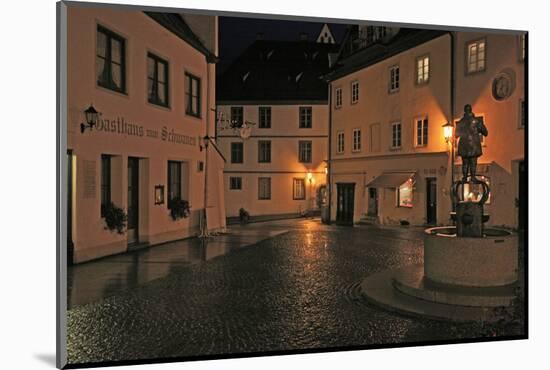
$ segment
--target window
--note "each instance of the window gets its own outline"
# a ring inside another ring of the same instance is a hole
[[[483,194],[483,189],[482,185],[473,183],[465,183],[463,187],[463,194],[464,200],[467,200],[475,202],[479,202]],[[489,187],[491,184],[490,178],[486,176],[478,176],[482,181],[486,182]],[[489,196],[485,204],[491,204],[491,192],[489,192]]]
[[[197,117],[201,118],[201,81],[199,78],[188,73],[185,74],[186,85],[185,89],[186,93],[186,114]]]
[[[231,125],[234,127],[241,127],[243,123],[243,107],[231,107]]]
[[[148,53],[147,58],[147,64],[148,92],[148,101],[154,104],[164,106],[168,106],[169,83],[168,66],[168,62],[151,53]]]
[[[271,141],[258,141],[258,162],[261,163],[267,163],[271,162]]]
[[[391,142],[391,148],[399,148],[401,147],[402,139],[402,130],[401,123],[399,122],[395,122],[391,124],[392,137]]]
[[[265,177],[262,177],[258,178],[258,199],[261,200],[267,200],[271,199],[271,178]]]
[[[412,208],[413,204],[413,181],[414,180],[410,179],[398,187],[397,192],[397,203],[399,207],[403,207]]]
[[[390,69],[390,76],[389,91],[390,93],[397,92],[399,89],[400,82],[399,71],[399,67],[397,64],[396,66],[392,66]]]
[[[271,128],[271,107],[259,107],[259,128]]]
[[[352,94],[351,95],[351,103],[354,104],[358,102],[359,98],[359,83],[358,81],[354,81],[353,83],[352,81],[351,90]]]
[[[181,175],[181,162],[173,161],[168,161],[168,208],[170,209],[171,205],[171,201],[175,199],[181,199],[181,180],[182,182]]]
[[[418,85],[425,84],[429,82],[430,67],[429,62],[429,56],[423,56],[416,59],[416,82]]]
[[[415,121],[415,133],[416,131],[415,140],[415,146],[426,146],[428,143],[428,118],[420,118]]]
[[[467,73],[473,73],[483,71],[485,70],[486,59],[485,40],[479,40],[467,44],[467,62],[466,60],[467,68]]]
[[[312,108],[310,107],[300,107],[299,110],[299,128],[312,128]]]
[[[105,28],[97,26],[97,51],[96,62],[97,84],[102,87],[113,90],[118,92],[125,93],[126,88],[125,53],[125,39]]]
[[[520,119],[519,120],[519,126],[520,128],[524,128],[526,125],[526,115],[525,102],[522,98],[520,101],[519,114]]]
[[[293,199],[296,200],[304,200],[305,198],[305,180],[302,178],[294,178],[293,181]]]
[[[243,163],[243,143],[239,142],[235,142],[231,143],[231,163]]]
[[[241,190],[242,188],[242,178],[240,177],[230,177],[230,190]]]
[[[353,140],[352,151],[357,152],[361,150],[361,130],[359,129],[354,129],[353,132]]]
[[[337,153],[344,153],[344,133],[345,132],[341,131],[337,133]]]
[[[310,141],[299,141],[299,162],[306,163],[311,163],[312,159],[312,142]]]
[[[111,201],[111,156],[107,155],[101,155],[101,204],[100,211],[101,217],[104,217],[105,208]]]
[[[342,90],[341,88],[337,88],[335,91],[335,108],[340,108],[342,105]]]

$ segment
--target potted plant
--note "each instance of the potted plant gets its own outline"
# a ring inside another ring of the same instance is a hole
[[[115,231],[119,234],[123,234],[126,226],[127,219],[127,215],[122,208],[117,207],[114,203],[110,202],[103,206],[103,213],[106,225],[105,228],[111,231]]]
[[[182,218],[187,218],[190,214],[190,205],[188,201],[184,200],[179,197],[175,197],[169,201],[170,214],[173,220],[175,221]]]

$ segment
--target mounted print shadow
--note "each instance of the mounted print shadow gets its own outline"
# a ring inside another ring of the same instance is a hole
[[[527,164],[527,32],[426,26],[376,22],[266,15],[88,3],[58,2],[58,25],[60,197],[58,367],[80,367],[319,352],[527,338],[526,306]]]

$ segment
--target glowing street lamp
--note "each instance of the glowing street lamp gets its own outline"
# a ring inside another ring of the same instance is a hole
[[[447,144],[452,140],[453,134],[453,126],[451,123],[447,122],[442,126],[444,131],[444,137]]]

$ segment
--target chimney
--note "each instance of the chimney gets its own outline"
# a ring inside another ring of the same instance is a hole
[[[308,39],[308,33],[302,32],[299,35],[299,40],[302,41],[307,41]]]
[[[256,36],[256,40],[264,40],[264,33],[262,32],[258,32]]]

